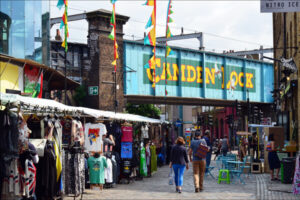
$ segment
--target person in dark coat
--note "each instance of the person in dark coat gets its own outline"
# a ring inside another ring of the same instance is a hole
[[[270,134],[269,137],[269,141],[267,145],[266,149],[268,152],[268,159],[270,171],[271,179],[272,181],[276,180],[280,180],[279,179],[280,161],[276,151],[274,139],[274,135],[272,134]],[[274,178],[274,171],[276,168],[276,178]]]
[[[189,163],[187,152],[186,148],[184,146],[185,142],[183,138],[182,137],[178,137],[176,141],[176,143],[173,147],[171,151],[171,156],[170,163],[169,165],[171,169],[172,167],[175,175],[175,178],[176,192],[181,193],[181,188],[183,184],[183,177],[185,169],[189,169],[188,163]]]

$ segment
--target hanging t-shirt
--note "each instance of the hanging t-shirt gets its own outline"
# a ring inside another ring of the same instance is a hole
[[[70,119],[65,119],[61,121],[61,124],[63,128],[62,131],[63,131],[62,134],[62,144],[67,145],[71,144],[71,136],[72,124],[72,120]]]
[[[151,173],[157,171],[157,159],[156,150],[156,146],[152,145],[151,147],[150,145],[151,157]]]
[[[142,138],[144,139],[148,139],[149,137],[149,132],[148,134],[149,130],[149,129],[147,125],[146,126],[142,126],[141,130],[142,134]]]
[[[20,173],[22,177],[21,180],[22,185],[22,189],[20,190],[25,190],[25,194],[27,198],[33,197],[34,193],[35,195],[36,181],[36,168],[32,161],[26,160],[25,163],[25,172],[22,172],[20,169]]]
[[[144,146],[141,150],[140,155],[140,174],[143,176],[147,176],[147,169],[146,156],[145,149]]]
[[[132,157],[132,143],[130,142],[122,142],[121,145],[121,158],[124,158],[122,159],[126,158],[131,159]]]
[[[105,168],[107,168],[107,164],[106,159],[104,156],[101,156],[97,158],[93,157],[89,157],[88,161],[88,165],[90,174],[89,175],[90,179],[90,183],[93,184],[104,184],[105,182]]]
[[[122,135],[121,142],[132,142],[133,140],[133,128],[129,126],[122,126],[121,131],[122,129]]]
[[[110,158],[107,158],[106,160],[107,164],[107,168],[105,168],[105,177],[106,183],[113,183],[113,167],[112,162]]]
[[[71,144],[74,145],[77,143],[81,144],[80,145],[81,147],[84,143],[84,134],[83,127],[81,121],[76,120],[72,120],[72,131],[71,140]]]
[[[85,148],[87,151],[102,152],[103,150],[103,145],[102,136],[107,134],[106,126],[104,124],[100,123],[94,124],[88,123],[86,124],[85,125]]]

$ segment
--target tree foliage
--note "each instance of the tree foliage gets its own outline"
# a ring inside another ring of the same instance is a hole
[[[86,96],[85,86],[82,85],[78,87],[75,90],[75,94],[73,96],[74,101],[75,101],[77,106],[83,106],[84,104],[84,100]]]
[[[161,111],[156,107],[152,104],[143,104],[137,105],[129,103],[127,103],[126,108],[126,110],[128,113],[135,114],[147,117],[158,119],[160,119],[160,117]]]

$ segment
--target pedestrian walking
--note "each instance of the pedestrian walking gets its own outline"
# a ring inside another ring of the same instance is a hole
[[[209,152],[207,152],[206,157],[206,167],[205,171],[206,173],[208,172],[208,168],[210,165],[212,153],[212,145],[210,135],[210,130],[206,130],[204,134],[203,140],[204,138],[206,142],[206,143],[209,148]]]
[[[184,146],[185,142],[183,138],[182,137],[178,137],[176,141],[176,143],[173,147],[171,151],[171,161],[169,165],[171,169],[172,167],[175,175],[175,178],[176,192],[180,193],[182,192],[183,178],[184,173],[185,169],[189,170],[188,161],[189,163],[186,149]]]
[[[194,140],[192,140],[191,145],[189,151],[189,156],[191,161],[192,159],[193,169],[194,179],[195,191],[196,193],[203,190],[203,183],[206,165],[206,158],[205,156],[201,157],[198,156],[198,152],[201,151],[201,146],[207,147],[207,145],[205,139],[201,139],[201,133],[198,131],[196,131]]]
[[[255,131],[253,134],[252,141],[253,155],[253,156],[255,160],[259,159],[258,156],[258,139],[257,134]]]
[[[241,136],[240,143],[239,148],[240,146],[240,161],[243,161],[244,158],[247,154],[247,144],[248,144],[247,140],[245,136]]]
[[[274,137],[273,133],[272,135],[271,133],[269,136],[269,141],[266,147],[266,149],[268,152],[268,159],[270,171],[271,179],[272,181],[277,180],[279,180],[279,173],[280,165],[280,161],[277,154],[275,146]],[[276,178],[274,178],[274,171],[276,168]]]
[[[222,140],[221,143],[221,150],[223,154],[223,156],[226,156],[229,149],[230,152],[229,145],[229,141],[226,135]]]
[[[216,158],[220,155],[221,151],[221,145],[222,147],[221,143],[221,139],[219,139],[215,141],[215,143],[216,149],[214,153],[215,153],[214,161],[215,159],[216,161]]]

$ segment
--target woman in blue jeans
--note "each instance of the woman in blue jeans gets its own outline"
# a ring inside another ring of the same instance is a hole
[[[178,137],[176,141],[176,145],[174,146],[173,147],[171,151],[170,168],[173,168],[175,176],[175,178],[176,192],[181,193],[181,188],[183,184],[183,176],[185,169],[189,170],[188,161],[189,163],[186,149],[184,146],[185,142],[183,138],[182,137]]]

